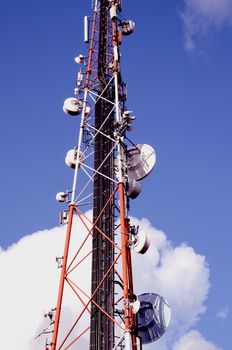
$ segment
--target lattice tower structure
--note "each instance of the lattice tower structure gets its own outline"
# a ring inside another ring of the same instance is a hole
[[[135,350],[142,348],[136,336],[136,320],[133,311],[134,294],[131,255],[130,223],[128,217],[128,207],[129,199],[127,193],[128,185],[126,132],[129,128],[123,114],[126,110],[127,88],[121,77],[120,62],[120,46],[122,39],[119,17],[121,10],[121,1],[95,0],[93,6],[93,15],[89,22],[91,27],[88,54],[83,58],[84,68],[78,73],[76,86],[74,90],[77,98],[81,103],[81,117],[79,133],[77,143],[74,149],[75,156],[73,161],[74,171],[72,191],[66,191],[66,201],[69,207],[62,212],[61,221],[67,225],[63,257],[58,259],[61,270],[60,281],[57,302],[52,323],[52,340],[46,344],[48,350],[76,349],[78,345],[83,349],[82,340],[86,341],[86,336],[90,338],[88,346],[90,350],[114,350],[118,349]],[[70,298],[71,293],[78,306],[73,306],[74,316],[69,326],[65,320],[63,307],[66,298]],[[82,207],[92,210],[92,216],[83,212]],[[81,284],[86,277],[91,275],[91,282]],[[80,222],[76,228],[76,216]],[[80,266],[86,263],[86,269]],[[87,325],[85,318],[90,319]]]
[[[107,135],[113,138],[114,126],[114,113],[111,102],[114,102],[114,86],[113,81],[109,83],[110,77],[109,70],[109,60],[112,56],[112,32],[111,21],[108,16],[109,1],[103,0],[101,2],[99,18],[99,36],[98,59],[98,76],[99,84],[98,93],[105,99],[99,99],[95,106],[95,127],[97,131],[102,126],[101,132],[95,137],[94,154],[94,168],[99,170],[100,173],[106,175],[106,178],[97,173],[94,179],[93,212],[93,220],[96,221],[114,189],[114,183],[108,178],[114,178],[114,152],[109,153],[113,145],[113,141],[104,135]],[[112,317],[114,317],[114,269],[112,269],[99,289],[97,289],[99,284],[109,269],[114,259],[114,246],[94,227],[93,234],[92,273],[92,294],[97,290],[94,298],[95,302],[99,305]],[[100,349],[109,350],[113,348],[114,342],[114,329],[113,324],[110,320],[95,304],[91,304],[91,326],[90,349]],[[112,198],[106,208],[103,215],[101,215],[98,221],[98,225],[112,241],[114,238],[114,198]],[[110,63],[112,65],[111,58]]]

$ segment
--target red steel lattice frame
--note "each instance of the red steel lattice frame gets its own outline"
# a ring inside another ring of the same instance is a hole
[[[90,313],[89,304],[93,303],[120,329],[125,333],[129,333],[132,340],[132,349],[135,350],[138,348],[136,341],[135,328],[135,317],[132,311],[132,304],[134,300],[133,281],[131,257],[131,251],[129,245],[129,222],[126,211],[125,194],[125,184],[121,179],[118,184],[110,196],[105,206],[96,221],[92,222],[83,214],[75,203],[69,204],[69,211],[68,220],[62,265],[58,295],[54,324],[51,346],[51,350],[69,349],[73,345],[89,330],[89,326],[83,330],[67,345],[67,341],[85,312]],[[88,239],[92,236],[92,232],[95,227],[118,251],[117,255],[109,269],[104,275],[95,292],[90,296],[75,282],[70,279],[70,274],[82,264],[92,252],[88,252],[80,261],[76,262],[78,256]],[[123,299],[124,308],[123,312],[124,325],[122,326],[113,318],[102,309],[93,299],[95,294],[113,268],[123,285],[123,291],[122,296],[118,299],[117,304]],[[97,91],[99,83],[98,78],[98,70],[97,66],[98,60],[98,45],[99,8],[95,7],[93,15],[91,36],[86,74],[85,84],[84,88],[88,91]],[[58,339],[61,313],[64,294],[64,287],[66,284],[74,293],[77,299],[82,304],[83,308],[70,328],[62,341],[58,345]],[[117,193],[119,198],[120,234],[120,245],[111,240],[97,225],[98,219],[104,215],[104,210]],[[119,37],[117,30],[116,23],[112,20],[108,32],[106,49],[108,58],[105,67],[112,76],[118,79],[119,73],[119,69],[118,62],[115,61],[113,52],[115,47],[119,46]],[[68,263],[71,236],[74,234],[73,229],[73,224],[74,214],[78,217],[88,231],[71,261]],[[117,272],[116,265],[119,259],[121,259],[122,269],[122,273]],[[118,83],[116,94],[120,94],[121,87]],[[88,302],[83,301],[82,294],[88,299]],[[92,225],[89,229],[86,221]],[[114,0],[110,2],[114,5]],[[110,67],[113,63],[113,69]]]
[[[82,290],[79,286],[68,277],[72,271],[80,265],[91,252],[87,253],[79,262],[72,266],[73,265],[87,240],[91,235],[93,228],[97,226],[97,219],[94,223],[74,205],[70,205],[68,224],[66,234],[66,238],[64,250],[58,297],[56,312],[51,349],[54,350],[68,349],[79,340],[81,336],[89,330],[89,327],[80,333],[78,337],[65,347],[64,346],[67,340],[84,313],[85,311],[90,313],[88,307],[92,301],[96,304],[93,299],[94,295],[88,296],[86,292]],[[108,271],[104,276],[103,280],[99,284],[98,289],[101,286],[108,274],[116,264],[121,257],[122,261],[122,274],[117,273],[120,279],[123,283],[123,300],[127,300],[128,302],[124,304],[124,322],[125,326],[123,327],[114,319],[109,315],[98,305],[97,306],[117,327],[124,331],[132,332],[132,336],[135,330],[135,321],[131,305],[134,300],[133,281],[132,275],[131,254],[128,242],[129,234],[129,224],[128,220],[125,216],[124,210],[120,210],[121,247],[111,240],[111,243],[117,248],[118,253],[113,263]],[[57,345],[57,339],[59,327],[59,323],[62,306],[63,292],[65,283],[67,283],[74,292],[78,299],[84,307],[71,327],[66,336],[62,341],[60,345]],[[70,263],[67,267],[69,248],[72,233],[72,226],[74,215],[75,213],[84,223],[83,216],[91,225],[85,237]],[[112,196],[114,196],[117,191],[119,192],[119,202],[121,208],[125,208],[124,197],[125,196],[124,185],[120,182],[117,187],[113,192],[106,205],[108,205]],[[86,297],[88,298],[88,303],[84,302],[77,290]],[[133,336],[133,349],[136,349],[136,338]],[[101,229],[98,229],[100,233],[105,236]],[[102,216],[104,213],[104,209],[101,214]]]

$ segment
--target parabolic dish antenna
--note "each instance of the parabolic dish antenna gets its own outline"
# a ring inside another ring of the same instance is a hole
[[[137,329],[138,335],[141,339],[143,344],[145,344],[153,342],[160,338],[165,332],[169,326],[171,315],[171,311],[170,307],[163,297],[157,294],[153,293],[146,293],[138,296],[138,300],[140,301],[140,308],[137,314]]]
[[[82,102],[76,98],[70,97],[72,98],[68,98],[64,101],[63,110],[65,113],[70,115],[75,116],[81,113],[82,107]]]
[[[68,151],[65,158],[65,162],[68,167],[75,169],[77,162],[77,151],[76,149],[72,149]],[[79,152],[79,165],[84,162],[85,158],[83,153],[80,150]]]
[[[129,147],[128,150],[127,167],[128,165],[128,176],[130,180],[134,179],[136,180],[140,180],[144,178],[151,172],[155,165],[156,161],[156,155],[155,151],[150,145],[144,144],[138,144],[135,146]]]

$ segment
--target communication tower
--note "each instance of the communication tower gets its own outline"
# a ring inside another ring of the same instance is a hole
[[[67,166],[74,170],[72,191],[57,193],[56,198],[59,202],[64,202],[68,205],[61,213],[60,220],[62,224],[67,225],[65,243],[63,256],[57,259],[61,272],[57,303],[56,307],[48,313],[51,323],[51,338],[46,344],[46,349],[53,350],[84,348],[79,342],[85,337],[85,348],[92,350],[114,350],[118,349],[139,350],[143,345],[159,338],[167,328],[170,317],[170,309],[165,300],[156,294],[148,293],[136,296],[133,286],[133,276],[131,250],[144,255],[150,245],[145,233],[131,223],[128,214],[130,200],[136,198],[141,190],[140,181],[149,174],[155,165],[156,155],[152,147],[145,144],[134,144],[126,134],[131,130],[134,117],[132,112],[126,107],[127,87],[122,78],[120,63],[120,46],[123,38],[133,33],[135,26],[134,21],[124,19],[122,15],[122,5],[120,0],[93,0],[92,5],[92,15],[84,17],[84,41],[88,47],[87,55],[81,54],[74,59],[81,67],[78,73],[73,97],[66,98],[63,107],[64,112],[81,122],[76,146],[67,153],[65,160]],[[76,314],[70,325],[62,316],[64,299],[70,296],[70,290],[78,306],[74,305],[72,312]],[[82,226],[82,233],[75,225],[75,217]],[[87,278],[92,282],[81,284]],[[85,263],[87,268],[79,268]],[[90,209],[91,215],[85,212]]]

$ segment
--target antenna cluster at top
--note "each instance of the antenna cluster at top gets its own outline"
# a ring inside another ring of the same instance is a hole
[[[93,31],[93,23],[89,16],[84,16],[84,43],[90,43],[88,55],[80,54],[74,58],[76,63],[84,66],[84,71],[82,66],[77,74],[76,85],[73,92],[75,96],[65,99],[63,106],[63,110],[67,115],[74,116],[82,115],[83,119],[82,127],[85,127],[85,121],[91,118],[94,114],[94,105],[100,97],[95,98],[94,91],[97,95],[97,89],[89,87],[89,82],[91,74],[95,74],[92,65],[91,56],[96,49],[94,48]],[[126,181],[126,194],[128,198],[134,199],[141,193],[141,185],[140,181],[148,175],[154,167],[156,160],[156,154],[154,149],[150,146],[146,144],[133,144],[129,147],[126,146],[124,170]],[[112,50],[112,59],[109,59],[108,66],[114,68],[114,64],[119,61],[119,51],[118,46],[121,44],[123,35],[127,36],[133,33],[135,29],[135,21],[123,19],[121,15],[122,8],[121,1],[116,1],[109,1],[109,17],[114,24],[115,28]],[[127,85],[122,82],[120,70],[120,82],[117,93],[118,95],[118,104],[121,104],[119,111],[120,117],[114,120],[114,136],[115,140],[123,141],[126,132],[132,130],[132,125],[135,118],[132,111],[128,110],[125,104],[127,97]],[[67,152],[65,162],[68,167],[75,169],[77,163],[79,168],[82,165],[85,159],[84,155],[78,146]],[[114,166],[115,170],[115,176],[118,180],[120,171],[118,158],[116,157]],[[90,100],[84,102],[83,94],[85,91],[92,99],[92,105]],[[94,11],[99,11],[99,0],[94,1]],[[60,196],[56,197],[58,201],[63,201],[67,199],[67,196]],[[90,22],[92,24],[91,37],[90,39]],[[115,101],[115,111],[118,108]]]

